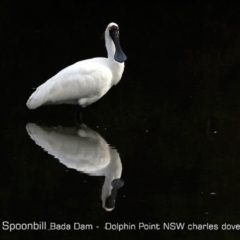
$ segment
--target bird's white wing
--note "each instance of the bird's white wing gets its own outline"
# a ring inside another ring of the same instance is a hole
[[[40,106],[46,104],[71,103],[77,103],[81,99],[92,99],[96,98],[96,100],[102,96],[108,91],[112,84],[112,73],[107,64],[106,60],[103,58],[95,58],[87,60],[78,62],[64,69],[58,73],[53,77],[37,88],[35,92],[31,95],[27,103],[27,105],[30,109],[34,109]]]
[[[97,133],[90,129],[85,126],[79,131],[75,130],[75,134],[72,133],[74,130],[69,134],[69,130],[67,131],[55,128],[49,128],[46,130],[33,123],[28,123],[26,127],[28,133],[35,143],[40,146],[51,155],[52,155],[56,158],[63,164],[69,168],[75,169],[86,173],[90,173],[96,171],[105,167],[109,164],[110,160],[109,146],[101,136]]]

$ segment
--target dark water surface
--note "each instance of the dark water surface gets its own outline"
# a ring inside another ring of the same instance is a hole
[[[221,224],[239,225],[240,204],[239,114],[240,66],[240,4],[232,4],[222,1],[217,4],[190,3],[165,3],[157,4],[119,1],[113,3],[109,1],[72,1],[34,2],[1,1],[1,38],[2,123],[1,145],[3,154],[0,163],[1,186],[0,190],[1,212],[1,239],[35,239],[35,234],[44,239],[95,239],[100,238],[123,239],[156,239],[160,237],[167,239],[219,239],[238,239],[239,230],[221,230]],[[116,21],[120,26],[122,48],[128,57],[122,80],[100,100],[83,110],[83,121],[88,128],[84,130],[73,121],[74,106],[66,105],[42,107],[32,111],[28,110],[25,104],[33,89],[65,67],[77,61],[98,56],[106,56],[103,41],[98,40],[110,21]],[[61,224],[91,224],[95,230],[49,230],[3,231],[3,221],[14,223],[54,222]],[[110,186],[103,175],[111,175],[110,179],[121,178],[125,184],[117,192],[115,209],[109,213],[102,206],[104,201],[103,192],[111,193]],[[136,229],[120,231],[104,230],[105,223],[135,225]],[[183,230],[163,229],[163,223],[186,223]],[[159,225],[161,230],[138,230],[139,223]],[[96,171],[101,168],[107,168],[96,176],[88,175],[89,171]],[[219,230],[212,230],[208,225],[201,229],[207,223],[217,226]],[[195,230],[188,230],[189,224],[198,224]],[[81,162],[81,154],[90,161]],[[25,127],[31,127],[30,132]]]

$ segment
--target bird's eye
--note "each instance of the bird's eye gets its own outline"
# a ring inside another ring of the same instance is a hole
[[[118,32],[119,31],[119,27],[117,27]]]
[[[111,27],[109,27],[109,31],[111,31]]]

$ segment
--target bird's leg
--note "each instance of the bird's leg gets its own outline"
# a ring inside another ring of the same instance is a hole
[[[79,124],[83,123],[82,112],[82,107],[79,105],[78,105],[74,114],[74,116],[75,122],[76,120],[78,124]]]

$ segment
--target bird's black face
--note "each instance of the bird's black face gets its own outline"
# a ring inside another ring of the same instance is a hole
[[[109,33],[115,45],[116,51],[114,57],[115,61],[119,62],[121,63],[126,61],[127,59],[126,55],[124,53],[121,48],[120,44],[119,35],[119,27],[114,25],[110,27],[109,28]]]

